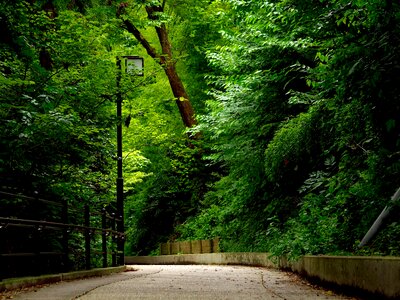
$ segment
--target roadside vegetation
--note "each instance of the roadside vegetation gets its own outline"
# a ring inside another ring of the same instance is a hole
[[[214,0],[144,1],[130,0],[52,0],[22,1],[0,0],[0,172],[1,188],[29,195],[38,192],[43,198],[66,199],[77,208],[87,204],[105,207],[115,202],[116,158],[116,125],[120,120],[124,123],[123,138],[125,216],[127,237],[126,250],[129,255],[156,254],[160,242],[220,237],[222,251],[261,251],[293,258],[305,254],[400,255],[400,210],[397,205],[376,238],[363,249],[356,248],[359,242],[400,185],[400,5],[397,1],[291,0]],[[145,59],[144,77],[123,73],[120,89],[123,96],[123,120],[115,118],[116,82],[116,56],[139,55]],[[1,207],[14,206],[5,199],[0,199]]]

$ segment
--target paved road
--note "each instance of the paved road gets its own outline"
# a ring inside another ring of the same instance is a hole
[[[238,299],[242,300],[251,299],[271,299],[275,300],[284,299],[290,300],[299,299],[354,299],[349,297],[339,296],[329,291],[314,288],[298,280],[296,276],[274,270],[262,268],[233,266],[207,266],[195,265],[169,266],[132,266],[137,270],[103,277],[69,282],[63,282],[55,285],[51,285],[31,292],[19,294],[13,299],[38,300],[50,299],[55,300],[77,299],[82,300],[98,300],[153,299],[206,299]]]

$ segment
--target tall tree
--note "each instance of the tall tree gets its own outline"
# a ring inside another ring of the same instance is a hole
[[[171,43],[169,37],[164,15],[166,0],[161,1],[146,1],[145,6],[148,20],[153,24],[156,31],[161,48],[161,53],[154,47],[148,41],[138,28],[127,16],[124,11],[128,7],[129,3],[124,3],[120,4],[117,14],[122,18],[125,29],[135,36],[135,37],[146,50],[147,53],[154,59],[155,59],[164,70],[167,76],[184,124],[188,127],[192,127],[197,124],[194,114],[194,110],[182,81],[176,69],[176,60],[173,55]]]

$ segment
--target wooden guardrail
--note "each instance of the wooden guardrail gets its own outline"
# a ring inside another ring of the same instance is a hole
[[[160,244],[160,255],[186,254],[190,254],[213,253],[219,253],[219,237],[214,239],[202,240],[187,241],[173,242],[169,242]]]
[[[110,257],[112,267],[124,260],[118,257],[116,247],[118,241],[125,238],[125,233],[116,231],[116,223],[122,220],[115,215],[113,208],[96,210],[86,205],[79,209],[68,205],[67,201],[53,201],[40,198],[36,195],[32,197],[0,191],[0,199],[4,204],[0,212],[0,280],[5,278],[63,272],[79,269],[92,269],[95,255],[102,262],[102,266],[107,268]],[[72,261],[79,262],[73,266]]]

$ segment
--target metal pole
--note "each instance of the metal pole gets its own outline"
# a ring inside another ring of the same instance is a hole
[[[122,157],[122,96],[121,89],[120,85],[122,72],[121,63],[121,58],[117,56],[117,121],[117,183],[117,198],[116,202],[117,214],[117,231],[124,232],[124,225],[123,184]],[[117,251],[119,256],[118,264],[123,266],[124,262],[124,239],[118,239]]]
[[[393,204],[395,204],[400,198],[400,188],[398,188],[398,189],[394,195],[392,196],[390,205],[386,206],[365,235],[364,237],[358,246],[360,248],[366,245],[376,234],[380,228],[384,221],[389,215],[391,213]]]
[[[103,264],[103,268],[105,268],[108,266],[107,259],[107,232],[104,230],[107,229],[106,211],[105,208],[103,208],[102,211],[102,248]]]
[[[63,245],[63,271],[68,273],[69,269],[69,244],[68,246],[69,240],[69,228],[65,227],[63,230],[62,247]],[[68,224],[68,203],[66,199],[64,199],[62,203],[62,221],[64,224]]]
[[[115,246],[115,244],[116,238],[114,232],[112,235],[112,267],[116,267],[117,265]],[[116,228],[115,213],[112,213],[112,218],[113,216],[111,223],[111,229],[114,231]]]
[[[84,236],[85,234],[85,262],[86,268],[87,270],[91,269],[91,260],[90,237],[90,229],[89,231],[90,223],[90,215],[89,206],[87,205],[85,205],[84,210],[84,217],[85,231]]]

